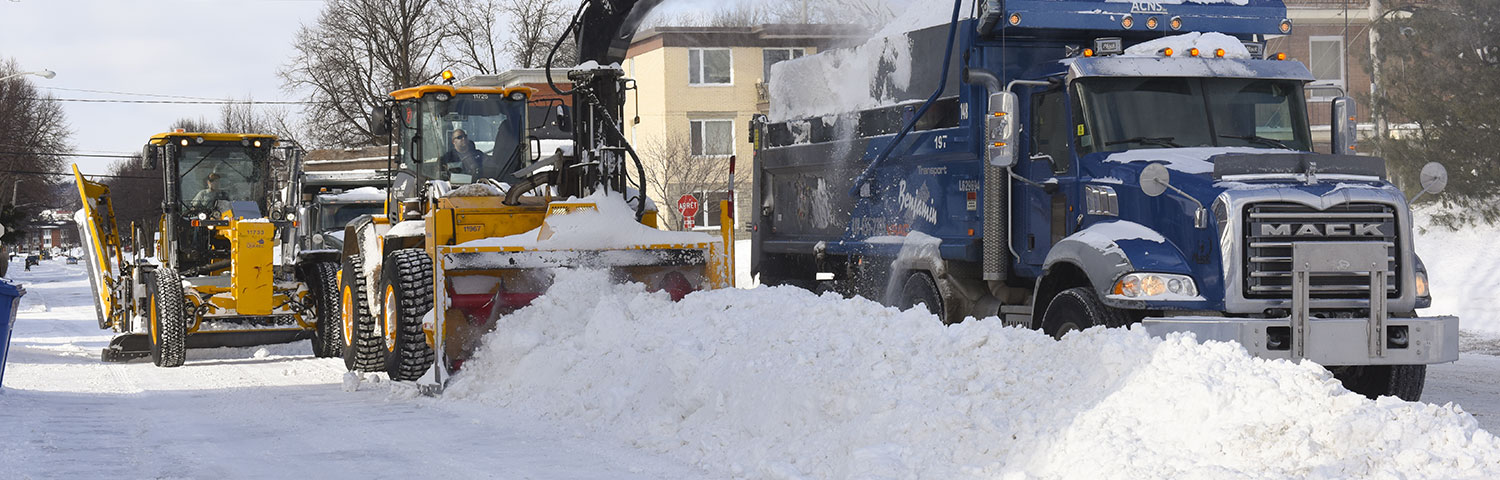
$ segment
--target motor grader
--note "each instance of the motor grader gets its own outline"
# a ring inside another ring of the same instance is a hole
[[[134,253],[124,250],[108,186],[85,178],[73,167],[83,206],[78,216],[100,327],[118,332],[101,355],[106,362],[149,356],[158,367],[182,366],[188,348],[236,347],[290,342],[310,338],[316,356],[334,356],[339,354],[336,262],[297,265],[289,236],[297,219],[279,193],[272,163],[273,158],[294,163],[302,151],[292,143],[280,144],[276,136],[257,134],[196,133],[178,130],[153,136],[142,152],[143,168],[160,172],[163,179],[162,213],[152,240],[137,238]]]
[[[639,18],[626,19],[631,1],[613,10],[590,0],[579,11],[595,20],[579,40],[581,58],[597,60],[567,71],[576,112],[559,107],[557,123],[573,135],[569,145],[550,152],[538,152],[541,142],[527,135],[543,122],[527,117],[527,103],[537,91],[528,87],[505,87],[478,77],[461,82],[418,86],[394,91],[385,105],[374,110],[370,124],[377,135],[391,135],[390,169],[393,173],[385,215],[361,216],[346,227],[341,278],[346,364],[353,371],[384,371],[395,381],[415,381],[440,388],[473,352],[483,334],[495,328],[502,318],[546,292],[559,268],[595,268],[609,271],[617,280],[639,282],[679,299],[689,291],[732,286],[729,246],[733,229],[723,228],[722,238],[700,233],[658,231],[656,206],[643,195],[645,178],[640,160],[619,131],[627,80],[613,57],[624,55],[615,34],[633,29]],[[559,228],[580,223],[611,226],[606,228]]]

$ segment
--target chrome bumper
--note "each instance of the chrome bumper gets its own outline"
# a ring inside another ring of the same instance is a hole
[[[1428,364],[1452,362],[1458,359],[1458,317],[1450,316],[1383,319],[1384,331],[1379,333],[1380,344],[1375,348],[1363,339],[1371,337],[1373,320],[1365,318],[1312,318],[1302,327],[1303,333],[1298,339],[1293,333],[1294,323],[1292,318],[1262,319],[1194,316],[1190,317],[1146,318],[1140,324],[1154,337],[1176,332],[1193,332],[1198,341],[1232,341],[1240,343],[1250,354],[1260,358],[1293,360],[1303,358],[1325,365],[1367,365]],[[1294,354],[1293,342],[1300,344],[1303,355]],[[1404,326],[1405,346],[1400,345],[1400,333]],[[1391,341],[1394,332],[1397,341]]]

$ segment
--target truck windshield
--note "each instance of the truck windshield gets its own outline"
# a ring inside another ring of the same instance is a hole
[[[380,203],[360,203],[358,204],[330,204],[324,205],[319,213],[319,228],[323,230],[341,230],[353,219],[365,214],[378,215],[384,212],[384,205]]]
[[[223,202],[253,201],[265,212],[264,152],[241,145],[237,142],[196,144],[182,147],[178,159],[178,173],[182,206],[182,211],[189,213],[201,212],[210,213],[225,209]]]
[[[423,97],[421,105],[420,132],[421,156],[418,167],[424,178],[446,179],[453,183],[469,183],[483,178],[504,179],[507,175],[520,169],[528,158],[523,152],[526,126],[525,115],[526,101],[511,100],[500,94],[485,94],[468,93],[455,95],[452,99],[439,100],[447,96],[430,94]]]
[[[1204,147],[1234,146],[1239,147],[1280,148],[1303,151],[1311,150],[1301,81],[1263,79],[1158,77],[1136,78],[1081,78],[1077,83],[1088,130],[1079,139],[1080,153],[1148,148]]]

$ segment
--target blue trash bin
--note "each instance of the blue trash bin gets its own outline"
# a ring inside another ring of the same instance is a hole
[[[6,361],[10,339],[14,324],[17,315],[20,299],[25,293],[24,288],[5,279],[0,279],[0,388],[3,388],[3,383]]]

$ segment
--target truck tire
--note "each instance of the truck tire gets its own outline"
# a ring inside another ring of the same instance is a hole
[[[923,304],[929,312],[936,316],[945,324],[951,323],[946,317],[943,302],[935,282],[930,275],[925,272],[915,272],[908,276],[904,283],[896,306],[903,310],[911,309],[919,304]]]
[[[346,367],[349,371],[364,372],[377,372],[385,370],[382,338],[377,329],[377,321],[369,312],[366,293],[366,279],[362,276],[363,264],[361,255],[354,254],[346,257],[342,267],[340,286],[342,291],[341,300],[342,353]]]
[[[1095,326],[1101,325],[1112,328],[1128,325],[1130,322],[1124,312],[1104,305],[1091,287],[1074,287],[1060,292],[1050,300],[1043,316],[1043,331],[1057,339],[1061,339],[1063,335],[1070,331],[1080,331]]]
[[[307,270],[309,293],[312,297],[312,307],[316,325],[312,342],[314,356],[320,358],[341,357],[344,344],[342,329],[340,292],[338,284],[338,266],[331,262],[316,262]]]
[[[156,271],[150,286],[148,313],[151,344],[151,358],[157,367],[179,367],[185,362],[187,318],[185,312],[185,297],[180,276],[172,268],[161,268]]]
[[[1346,389],[1373,399],[1382,396],[1394,396],[1406,401],[1419,401],[1425,384],[1426,365],[1369,365],[1365,366],[1330,367],[1330,369],[1341,382]]]
[[[382,297],[382,318],[386,354],[385,361],[386,371],[392,381],[414,381],[421,377],[433,363],[434,353],[423,330],[423,318],[432,308],[433,288],[432,273],[432,261],[422,249],[402,249],[391,253],[384,264],[380,293]]]

